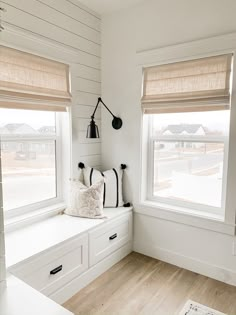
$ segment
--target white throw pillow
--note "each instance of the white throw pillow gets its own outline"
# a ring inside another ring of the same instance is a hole
[[[84,169],[83,167],[84,179],[85,185],[89,187],[95,183],[103,178],[105,179],[104,187],[103,206],[106,207],[120,207],[124,205],[123,199],[122,186],[122,182],[123,170],[121,169],[113,168],[113,169],[102,172],[90,167],[85,167]]]
[[[64,212],[69,215],[76,216],[91,218],[104,218],[103,209],[103,198],[104,182],[103,178],[97,182],[89,187],[87,187],[80,182],[75,180],[71,181],[71,188],[70,203],[69,207]]]

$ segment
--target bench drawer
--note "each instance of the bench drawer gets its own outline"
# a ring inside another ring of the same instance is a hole
[[[130,212],[129,214],[121,217],[113,222],[106,223],[100,227],[94,230],[89,233],[89,241],[90,245],[89,254],[89,262],[90,266],[91,266],[97,263],[119,248],[124,245],[132,239],[132,215]]]
[[[51,294],[60,288],[65,284],[69,282],[75,277],[79,275],[87,269],[88,269],[88,236],[84,235],[76,239],[69,241],[64,244],[45,253],[41,253],[40,257],[31,259],[16,268],[12,273],[34,288],[40,291],[46,295],[50,295]]]

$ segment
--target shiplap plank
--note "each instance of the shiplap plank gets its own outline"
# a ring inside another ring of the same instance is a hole
[[[72,19],[63,13],[51,7],[46,5],[42,2],[37,0],[6,0],[1,2],[4,4],[8,4],[13,6],[38,18],[45,20],[52,24],[69,31],[82,37],[88,41],[91,41],[95,43],[100,44],[100,33],[92,29],[76,20]]]
[[[76,20],[78,20],[88,26],[100,32],[101,26],[101,20],[93,14],[90,14],[87,10],[83,10],[80,6],[76,5],[71,2],[63,0],[62,1],[54,0],[39,0],[42,2],[56,9],[73,18]]]
[[[75,91],[80,90],[78,91],[83,91],[95,94],[100,95],[101,89],[101,83],[96,82],[88,80],[83,78],[73,77],[73,79],[71,83],[72,91],[74,90]]]
[[[74,156],[75,156],[79,158],[85,157],[93,155],[100,155],[101,153],[101,147],[100,143],[92,143],[90,144],[81,144],[73,147],[73,152]]]
[[[71,69],[71,73],[72,77],[77,77],[84,78],[90,80],[92,80],[96,82],[101,82],[101,74],[99,69],[94,69],[94,68],[79,64],[74,64],[73,67],[73,69]]]
[[[96,106],[98,98],[98,96],[96,95],[82,92],[76,91],[76,92],[73,96],[73,103],[75,104],[88,105],[92,105]]]
[[[1,34],[1,41],[3,45],[5,44],[17,49],[21,49],[27,51],[31,53],[38,54],[44,57],[53,59],[70,64],[72,66],[79,62],[85,65],[94,67],[100,69],[100,59],[81,51],[75,51],[72,49],[65,47],[65,48],[59,44],[55,44],[51,42],[46,39],[41,37],[36,34],[33,34],[29,32],[26,32],[20,29],[12,27],[6,24],[3,24],[5,29]]]
[[[72,113],[73,117],[82,118],[90,118],[95,108],[95,106],[77,105],[73,105],[72,108]],[[95,115],[95,119],[101,119],[101,109],[100,104],[96,111]]]
[[[87,133],[87,130],[84,130],[82,131],[77,128],[81,127],[79,125],[79,119],[78,121],[78,125],[74,125],[73,128],[73,141],[75,141],[79,144],[85,144],[100,143],[100,145],[102,140],[101,138],[101,134],[100,137],[100,138],[91,139],[86,137]],[[99,134],[100,134],[100,130],[99,129]]]
[[[80,171],[80,169],[78,167],[78,163],[81,162],[88,166],[95,167],[98,169],[100,169],[101,161],[101,154],[95,154],[83,156],[81,156],[81,153],[80,146],[73,146],[73,177],[75,177]]]
[[[85,165],[94,167],[100,165],[101,163],[101,155],[92,155],[94,156],[90,156],[81,158],[82,159],[78,162],[83,162]]]
[[[97,143],[101,143],[102,141],[101,137],[99,138],[90,139],[86,138],[86,133],[88,132],[84,131],[78,131],[77,136],[79,137],[77,138],[79,143],[84,144]]]
[[[100,20],[101,20],[101,18],[100,14],[90,8],[89,7],[82,3],[81,2],[80,0],[66,0],[66,1],[71,3],[83,10],[84,10],[88,13],[92,15],[96,18]]]
[[[45,37],[52,41],[59,43],[63,43],[63,44],[73,48],[87,53],[97,57],[98,59],[100,56],[100,45],[96,44],[81,37],[79,37],[69,31],[67,31],[39,18],[28,13],[26,13],[10,5],[4,4],[4,8],[7,10],[4,14],[4,16],[2,19],[3,22],[7,22],[11,24],[40,35]]]
[[[80,131],[87,131],[87,128],[89,124],[91,119],[89,117],[88,119],[80,118],[73,117],[72,119],[73,125],[73,133],[75,130]],[[100,132],[101,128],[101,120],[97,119],[95,121],[97,126],[98,126]]]
[[[80,155],[81,157],[91,155],[101,154],[101,147],[100,143],[92,143],[88,144],[80,144]]]

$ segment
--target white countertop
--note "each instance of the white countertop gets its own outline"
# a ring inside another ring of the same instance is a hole
[[[121,207],[119,208],[105,208],[104,212],[107,218],[103,219],[91,219],[76,217],[65,215],[57,215],[26,227],[12,232],[6,233],[5,237],[6,249],[6,264],[8,268],[21,262],[50,248],[79,235],[99,225],[104,224],[109,220],[119,216],[132,210],[132,207]]]
[[[73,315],[73,314],[48,298],[26,284],[20,280],[11,275],[7,277],[7,282],[0,282],[0,314],[3,315]]]

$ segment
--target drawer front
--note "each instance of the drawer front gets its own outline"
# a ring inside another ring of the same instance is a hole
[[[104,224],[104,225],[89,233],[89,241],[90,245],[89,252],[89,262],[90,266],[94,265],[125,244],[132,239],[132,213],[124,216],[118,219],[113,222],[108,222]]]
[[[55,249],[50,250],[43,254],[39,257],[31,260],[11,272],[34,288],[40,291],[46,295],[50,295],[77,276],[84,272],[88,267],[88,236],[84,234],[84,236],[64,244]]]

